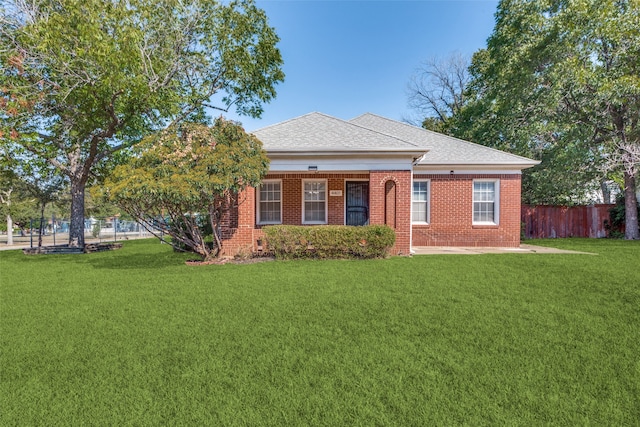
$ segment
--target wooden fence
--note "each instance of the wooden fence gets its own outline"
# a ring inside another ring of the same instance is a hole
[[[521,209],[521,220],[524,225],[524,238],[530,238],[588,237],[595,238],[607,237],[607,232],[604,222],[609,223],[609,209],[615,205],[608,204],[599,204],[588,206],[549,206],[543,205],[535,206],[523,205]]]

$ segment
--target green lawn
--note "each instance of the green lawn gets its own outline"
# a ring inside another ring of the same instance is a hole
[[[27,257],[16,251],[0,252],[0,425],[291,425],[362,426],[485,425],[640,425],[640,243],[610,240],[553,240],[533,243],[597,253],[593,255],[522,254],[421,256],[364,261],[300,261],[190,267],[183,263],[188,257],[154,241],[127,242],[120,251],[87,255]]]

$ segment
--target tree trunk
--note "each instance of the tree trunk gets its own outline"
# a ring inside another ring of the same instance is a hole
[[[43,236],[45,224],[44,226],[44,212],[46,205],[45,203],[41,204],[41,213],[39,229],[38,238],[38,248],[42,247]]]
[[[6,220],[7,220],[7,245],[13,245],[13,222],[11,217],[8,213]]]
[[[640,239],[640,232],[638,228],[638,214],[635,179],[634,175],[625,171],[624,176],[625,211],[625,239],[632,240]]]
[[[610,204],[611,202],[611,191],[606,181],[605,180],[601,180],[600,184],[602,193],[602,199],[604,204]]]
[[[84,238],[84,220],[85,188],[85,182],[76,182],[72,177],[71,182],[71,213],[69,235],[69,247],[84,247],[85,243]]]

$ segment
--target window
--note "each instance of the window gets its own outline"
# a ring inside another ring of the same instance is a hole
[[[326,180],[303,180],[303,224],[327,224],[327,201]]]
[[[499,224],[499,180],[475,180],[473,183],[473,224]]]
[[[282,216],[281,181],[277,180],[271,181],[265,179],[258,189],[257,194],[257,203],[258,207],[257,212],[257,220],[258,224],[278,224],[282,223]]]
[[[429,198],[430,182],[427,180],[417,180],[413,182],[412,205],[412,223],[429,223]]]

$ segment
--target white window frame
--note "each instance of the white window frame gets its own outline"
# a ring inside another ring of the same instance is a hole
[[[411,218],[412,224],[430,224],[430,217],[431,195],[431,184],[430,186],[431,180],[429,179],[421,179],[420,178],[412,180],[411,193]],[[425,201],[426,205],[426,221],[413,221],[414,205],[414,183],[419,182],[425,182],[426,184],[427,200]]]
[[[328,224],[328,198],[329,192],[327,179],[303,179],[301,185],[302,201],[302,224]],[[305,184],[308,183],[320,183],[320,182],[324,183],[325,192],[324,199],[324,211],[325,221],[305,221],[306,213],[305,204],[306,206],[305,193]]]
[[[261,225],[278,224],[282,224],[283,212],[283,200],[282,180],[278,179],[270,179],[268,180],[263,180],[260,186],[256,187],[256,220],[257,224]],[[280,190],[280,200],[278,201],[280,205],[280,221],[263,221],[261,218],[261,201],[260,197],[262,185],[265,184],[273,184],[275,183],[279,184]]]
[[[472,186],[472,225],[499,225],[500,217],[500,179],[474,179]],[[494,198],[493,202],[494,206],[494,221],[475,221],[475,213],[476,211],[475,206],[476,202],[480,203],[481,201],[476,201],[475,196],[475,183],[485,183],[489,182],[494,184]]]

